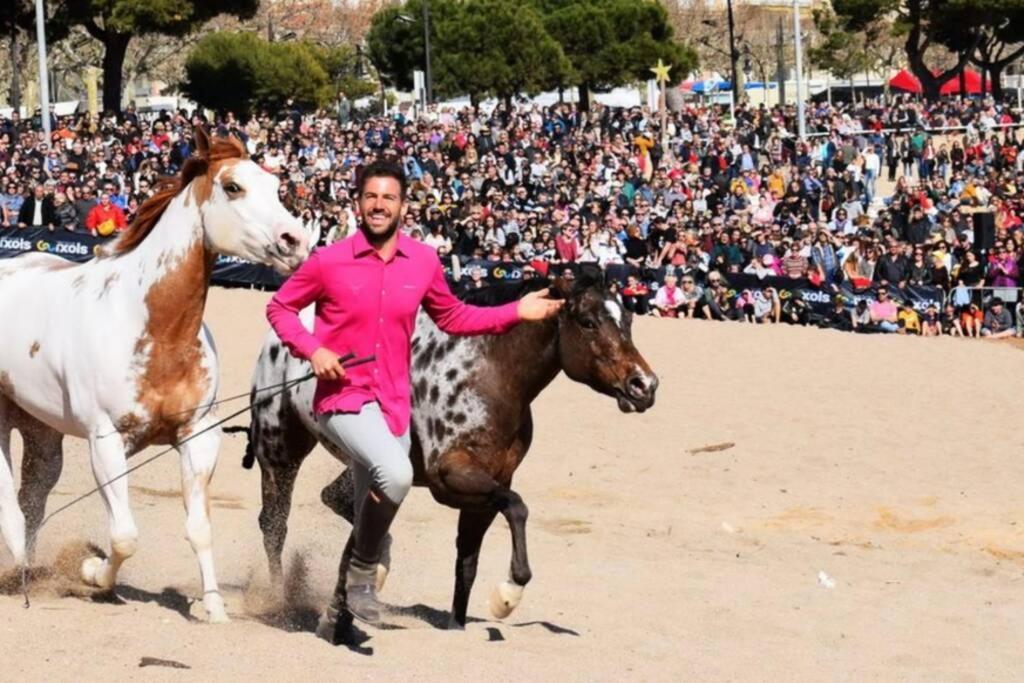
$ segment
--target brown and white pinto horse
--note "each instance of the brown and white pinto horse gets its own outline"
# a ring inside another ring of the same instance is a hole
[[[643,412],[654,404],[658,380],[631,340],[631,315],[599,284],[558,280],[553,290],[568,301],[557,318],[540,323],[522,324],[505,336],[452,338],[439,330],[425,314],[420,313],[412,342],[413,424],[412,455],[417,485],[428,486],[438,502],[460,510],[452,626],[465,626],[468,598],[475,578],[482,539],[497,514],[503,514],[510,525],[513,551],[509,579],[498,586],[491,598],[491,610],[498,619],[507,616],[517,605],[531,576],[526,547],[527,506],[511,486],[513,475],[527,453],[534,435],[530,404],[560,372],[616,399],[622,412]],[[324,438],[312,416],[313,382],[306,382],[281,395],[255,402],[245,467],[258,460],[262,471],[263,509],[259,517],[273,580],[281,581],[281,558],[295,478],[304,459],[318,442],[345,463],[349,457]],[[263,349],[252,381],[255,389],[308,375],[309,365],[292,357],[271,332]],[[489,287],[463,296],[468,302],[480,305],[504,303],[547,284],[542,282]],[[349,470],[323,490],[322,500],[351,523],[354,498]],[[343,607],[346,560],[343,556],[334,606]],[[302,321],[311,325],[311,310],[306,310]]]
[[[44,516],[46,500],[61,471],[63,434],[89,440],[92,468],[109,516],[110,556],[86,558],[81,569],[85,582],[106,589],[113,588],[120,565],[136,551],[138,534],[129,503],[126,458],[152,444],[176,445],[193,436],[180,446],[182,487],[187,513],[186,533],[201,567],[204,606],[211,621],[227,621],[214,570],[207,488],[215,467],[220,439],[208,406],[217,391],[218,365],[213,343],[202,322],[210,276],[216,253],[228,254],[274,266],[285,273],[295,269],[309,254],[303,227],[277,200],[277,180],[250,160],[238,139],[217,139],[211,144],[202,130],[196,130],[197,155],[186,161],[180,177],[167,182],[140,210],[131,227],[93,260],[77,266],[56,256],[35,253],[0,262],[0,460],[0,528],[18,566],[30,562],[35,535]],[[10,450],[10,433],[19,429],[24,443],[21,492],[15,492]]]

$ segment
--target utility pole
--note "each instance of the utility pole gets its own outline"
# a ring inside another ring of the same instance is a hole
[[[430,20],[429,9],[429,0],[421,0],[423,17],[425,52],[425,69],[424,73],[425,81],[426,99],[427,105],[431,104],[433,100],[431,66]]]
[[[739,84],[737,80],[738,74],[737,64],[740,56],[735,44],[735,36],[733,7],[732,0],[727,0],[727,12],[729,39],[730,65],[731,71],[730,78],[735,101],[739,94]]]
[[[11,98],[11,104],[15,111],[19,110],[21,103],[20,64],[18,39],[19,35],[17,26],[12,24],[12,31],[10,39],[10,62],[12,66],[12,79],[10,88]]]
[[[47,61],[45,35],[45,14],[43,6],[43,0],[35,0],[37,38],[39,61],[39,74],[41,101],[41,123],[46,136],[47,143],[50,143],[51,129],[51,124],[49,104],[49,79],[47,69]]]
[[[796,86],[798,137],[801,140],[805,139],[806,134],[805,121],[805,110],[802,83],[802,54],[799,0],[793,0],[794,36],[794,42],[796,54]]]
[[[780,15],[777,22],[776,49],[776,79],[778,87],[779,97],[779,104],[784,106],[786,102],[786,97],[785,82],[786,80],[784,54],[784,37],[783,20]]]

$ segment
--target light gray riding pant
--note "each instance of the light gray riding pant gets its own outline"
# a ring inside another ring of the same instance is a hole
[[[391,433],[378,402],[365,403],[359,413],[329,413],[319,416],[318,423],[324,434],[338,447],[350,455],[354,474],[357,511],[371,485],[395,504],[400,504],[412,486],[413,470],[409,454],[411,442],[409,430],[397,437]]]

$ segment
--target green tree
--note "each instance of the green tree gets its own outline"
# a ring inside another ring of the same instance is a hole
[[[270,43],[252,33],[216,32],[204,37],[191,50],[185,64],[186,78],[182,91],[199,104],[220,111],[232,111],[242,114],[261,108],[280,108],[290,99],[305,107],[320,107],[330,101],[334,94],[334,88],[324,60],[324,51],[304,42]]]
[[[259,6],[259,0],[64,0],[59,14],[71,23],[82,25],[91,36],[103,44],[103,107],[109,111],[120,111],[124,61],[128,46],[133,37],[145,34],[159,33],[175,36],[183,36],[195,30],[211,19],[222,14],[230,14],[243,19],[252,18]]]
[[[531,0],[542,13],[548,33],[559,42],[573,68],[583,108],[589,106],[589,93],[595,89],[605,89],[636,80],[648,80],[651,76],[649,69],[660,59],[673,66],[672,76],[681,79],[698,65],[698,59],[694,49],[675,41],[668,13],[658,0]]]
[[[847,79],[858,73],[873,67],[873,62],[869,49],[868,31],[872,24],[867,25],[861,32],[845,31],[840,20],[829,8],[817,8],[813,13],[815,26],[822,36],[822,40],[808,50],[808,56],[813,64],[830,72],[838,78]]]
[[[430,0],[432,59],[432,84],[435,95],[443,97],[468,94],[475,100],[491,93],[509,100],[517,92],[534,92],[568,82],[572,71],[558,44],[546,31],[542,20],[533,7],[515,0]],[[386,8],[375,15],[367,38],[370,57],[386,82],[402,89],[411,89],[413,85],[413,70],[424,70],[425,60],[421,0],[411,0],[404,5]]]
[[[584,106],[589,103],[589,92],[651,77],[649,69],[660,58],[673,65],[673,75],[683,75],[697,66],[695,51],[675,41],[665,8],[656,0],[531,0],[522,3],[511,0],[430,0],[433,83],[435,91],[443,96],[467,93],[476,98],[491,92],[506,98],[515,92],[579,85]],[[386,8],[375,15],[368,37],[369,55],[388,83],[402,89],[411,89],[413,69],[424,69],[424,48],[421,0],[410,0],[403,5]]]
[[[450,95],[467,94],[475,101],[491,93],[508,102],[518,93],[534,94],[567,83],[571,77],[571,66],[559,45],[545,30],[542,20],[534,9],[515,0],[477,0],[462,5],[452,20],[439,24],[438,31],[435,87],[438,92]]]
[[[405,4],[388,6],[374,15],[367,36],[368,56],[386,84],[407,91],[413,88],[413,71],[425,69],[425,50],[421,0],[409,0]],[[437,42],[439,32],[445,32],[446,25],[456,22],[461,10],[460,3],[453,0],[430,0],[432,54],[436,57],[439,53]],[[437,67],[432,63],[434,82],[438,79]]]
[[[1003,97],[1002,74],[1004,69],[1024,56],[1024,10],[1024,0],[957,0],[958,12],[951,12],[952,20],[947,28],[951,35],[961,37],[966,34],[976,38],[964,47],[975,47],[969,56],[970,62],[981,68],[983,76],[991,79],[992,92],[998,98]],[[963,31],[965,26],[970,27],[970,31]]]
[[[310,48],[325,71],[335,91],[341,90],[345,92],[347,97],[354,100],[376,93],[376,86],[373,81],[363,77],[360,56],[352,47],[345,45],[326,47],[310,45]]]
[[[921,83],[925,95],[929,100],[938,98],[943,84],[962,72],[980,40],[980,32],[972,21],[964,23],[965,12],[969,13],[974,0],[832,0],[838,30],[850,33],[863,32],[881,20],[891,26],[893,33],[901,38],[910,69]],[[934,61],[928,55],[929,51],[944,47],[951,50],[957,55],[954,64],[946,69],[933,69]]]

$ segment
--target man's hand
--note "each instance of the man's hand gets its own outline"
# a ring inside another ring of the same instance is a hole
[[[518,301],[518,314],[521,321],[538,321],[553,317],[558,314],[564,304],[563,300],[548,299],[549,289],[529,293]]]
[[[339,360],[339,355],[324,347],[322,347],[314,352],[310,360],[316,377],[321,380],[339,380],[345,377],[346,373]]]

